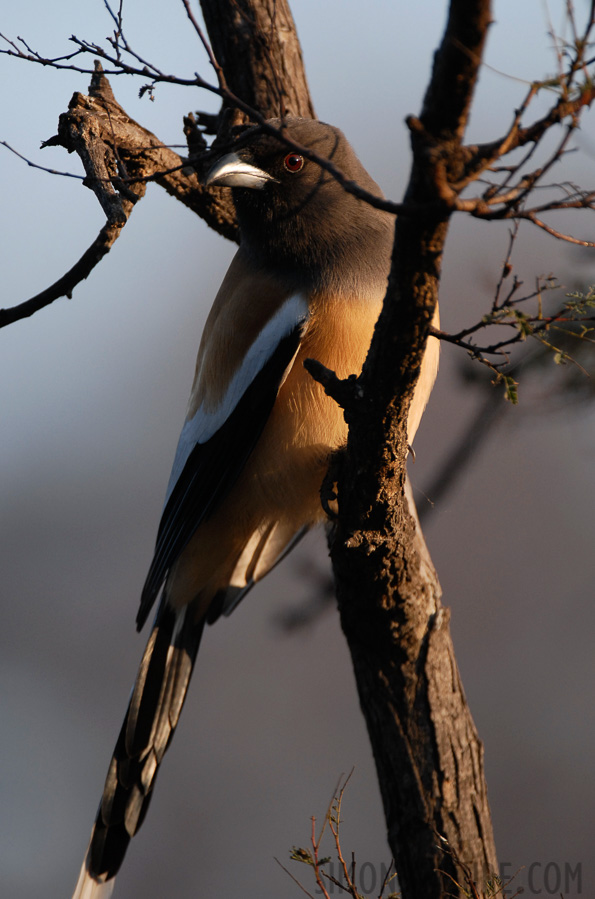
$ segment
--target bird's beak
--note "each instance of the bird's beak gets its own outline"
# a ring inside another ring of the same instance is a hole
[[[268,181],[277,181],[273,177],[263,170],[244,161],[235,153],[229,153],[220,159],[208,172],[205,179],[205,186],[215,185],[219,186],[240,187],[256,189],[262,189]]]

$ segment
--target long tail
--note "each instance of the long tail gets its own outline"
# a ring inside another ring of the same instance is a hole
[[[107,899],[113,888],[113,880],[124,858],[129,842],[141,825],[149,805],[158,769],[175,731],[185,698],[204,626],[204,620],[195,623],[192,605],[175,612],[162,600],[139,670],[126,715],[114,751],[86,857],[72,899]]]

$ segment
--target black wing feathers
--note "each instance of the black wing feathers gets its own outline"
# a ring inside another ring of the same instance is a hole
[[[142,628],[169,569],[186,546],[197,528],[223,500],[236,481],[260,436],[272,409],[283,377],[298,348],[303,328],[302,323],[281,340],[274,352],[246,390],[228,419],[208,441],[197,445],[191,453],[164,509],[159,528],[154,555],[143,590],[137,620],[137,629]]]

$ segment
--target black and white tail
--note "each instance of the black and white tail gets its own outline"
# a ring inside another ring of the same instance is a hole
[[[175,612],[162,600],[139,670],[128,708],[114,751],[87,853],[72,899],[106,899],[111,895],[115,877],[125,856],[128,844],[141,825],[149,805],[157,772],[176,728],[187,691],[204,625],[204,620],[194,621],[194,603]]]

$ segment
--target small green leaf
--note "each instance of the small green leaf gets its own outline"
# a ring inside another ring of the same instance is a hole
[[[516,321],[516,325],[519,331],[522,340],[524,340],[533,333],[533,326],[528,318],[524,313],[514,310],[514,317]]]
[[[505,375],[500,373],[498,376],[497,381],[503,382],[505,394],[505,399],[514,405],[518,404],[518,383],[511,375]]]

